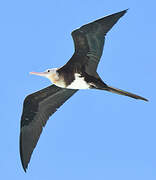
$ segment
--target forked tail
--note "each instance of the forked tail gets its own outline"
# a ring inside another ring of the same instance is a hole
[[[142,100],[147,101],[149,101],[147,99],[132,93],[128,92],[125,91],[120,89],[114,88],[110,86],[106,86],[108,87],[104,90],[108,90],[107,91],[121,95],[129,96],[129,97]]]

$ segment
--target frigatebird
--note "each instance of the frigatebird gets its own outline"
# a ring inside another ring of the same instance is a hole
[[[22,117],[21,118],[20,141],[20,155],[23,168],[24,168],[25,173],[33,151],[37,143],[43,128],[51,115],[67,100],[80,89],[96,89],[109,91],[114,93],[131,97],[137,99],[148,101],[148,100],[140,96],[110,86],[103,82],[96,70],[99,62],[102,55],[105,38],[107,33],[119,19],[121,17],[125,14],[127,10],[125,10],[120,12],[107,16],[85,25],[73,31],[72,35],[74,42],[75,47],[75,51],[73,55],[69,61],[63,66],[59,68],[55,68],[49,69],[44,72],[39,73],[35,72],[31,72],[31,74],[47,77],[53,84],[53,85],[34,93],[27,96],[24,101]]]

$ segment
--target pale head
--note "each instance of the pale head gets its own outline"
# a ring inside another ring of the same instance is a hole
[[[59,79],[59,75],[57,71],[59,69],[57,68],[53,68],[51,69],[47,69],[46,71],[42,72],[30,72],[30,74],[32,74],[45,77],[49,79],[52,83],[56,84],[56,83]]]

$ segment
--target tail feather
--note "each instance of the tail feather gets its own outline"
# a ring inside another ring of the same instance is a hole
[[[147,99],[132,93],[119,89],[109,86],[107,86],[107,89],[104,89],[110,92],[115,93],[121,95],[129,96],[129,97],[142,100],[147,101],[149,101]]]

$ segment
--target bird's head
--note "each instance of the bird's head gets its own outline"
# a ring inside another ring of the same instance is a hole
[[[57,71],[59,69],[57,68],[54,68],[50,69],[45,70],[47,71],[41,72],[30,72],[30,74],[32,74],[45,77],[49,79],[51,82],[55,84],[59,79],[59,75]]]

